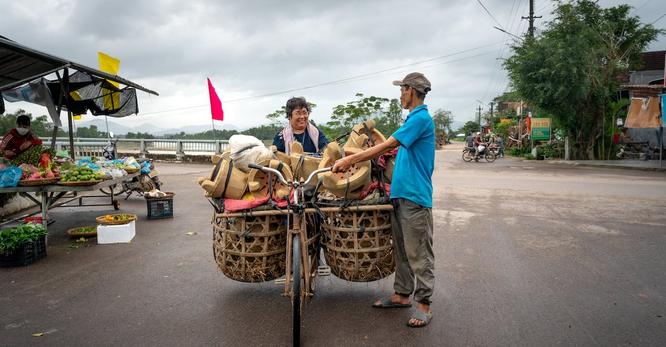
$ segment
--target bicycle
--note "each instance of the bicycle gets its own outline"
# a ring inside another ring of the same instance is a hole
[[[292,302],[292,344],[297,347],[300,343],[301,310],[304,299],[312,297],[314,293],[314,278],[318,272],[318,265],[319,255],[317,251],[309,252],[308,247],[312,241],[318,237],[318,234],[308,239],[305,214],[306,210],[304,188],[315,177],[320,173],[330,171],[331,167],[324,168],[313,171],[305,181],[287,181],[280,171],[267,167],[250,163],[247,167],[259,170],[269,175],[268,181],[273,182],[271,175],[275,175],[282,184],[291,188],[290,192],[293,197],[293,202],[288,203],[287,212],[291,220],[287,217],[287,227],[286,268],[284,283],[285,284],[283,296],[289,296]]]

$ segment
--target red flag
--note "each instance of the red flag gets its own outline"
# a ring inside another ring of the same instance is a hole
[[[207,77],[210,102],[211,111],[212,119],[214,120],[218,120],[222,121],[224,118],[224,110],[223,112],[221,101],[218,96],[209,78]]]

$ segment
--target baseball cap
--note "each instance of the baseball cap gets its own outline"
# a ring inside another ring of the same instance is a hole
[[[429,80],[421,73],[417,72],[407,74],[402,81],[393,81],[393,85],[400,86],[409,86],[422,93],[425,94],[431,90],[431,84]]]

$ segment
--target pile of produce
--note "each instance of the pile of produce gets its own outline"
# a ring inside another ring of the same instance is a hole
[[[0,232],[0,253],[5,253],[13,251],[27,242],[36,240],[40,237],[46,234],[46,229],[40,224],[35,224],[29,223],[19,226],[5,229]]]
[[[79,227],[68,230],[67,233],[73,238],[88,237],[92,237],[96,236],[97,232],[97,227],[95,226],[85,226],[83,227]]]
[[[22,171],[22,175],[21,180],[24,181],[47,180],[52,179],[57,179],[59,175],[60,171],[59,167],[52,161],[52,155],[50,151],[45,151],[39,155],[39,159],[37,165],[35,165],[28,163],[23,163],[18,166]]]
[[[101,224],[124,224],[136,220],[137,216],[133,214],[114,214],[112,215],[104,215],[96,218],[97,222]]]
[[[62,173],[61,182],[78,182],[95,181],[102,180],[106,178],[105,174],[99,171],[95,171],[89,167],[81,166],[69,170]]]
[[[36,145],[38,146],[33,146],[21,153],[13,159],[11,161],[14,166],[18,166],[22,164],[28,164],[38,166],[42,157],[42,153],[48,153],[49,158],[55,158],[55,151],[48,147],[44,147],[40,145]]]

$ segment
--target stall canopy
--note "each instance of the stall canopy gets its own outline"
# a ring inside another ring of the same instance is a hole
[[[95,115],[106,115],[116,117],[122,117],[138,113],[138,104],[136,96],[136,89],[155,95],[160,94],[123,78],[27,47],[0,35],[0,108],[2,108],[2,100],[15,101],[25,101],[46,106],[56,126],[53,142],[57,128],[61,126],[59,116],[62,110],[67,110],[70,133],[70,148],[73,148],[72,115],[89,112]],[[56,79],[44,78],[55,73]],[[122,89],[114,84],[123,85]]]

